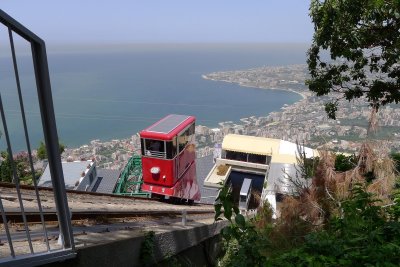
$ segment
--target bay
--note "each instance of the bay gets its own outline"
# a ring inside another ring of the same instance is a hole
[[[79,47],[69,51],[49,50],[48,56],[54,104],[60,140],[69,147],[75,147],[89,142],[94,139],[108,140],[129,137],[164,116],[171,113],[193,115],[197,117],[197,124],[215,127],[222,121],[233,121],[238,122],[240,118],[251,116],[265,116],[273,111],[277,111],[285,104],[291,104],[299,100],[300,96],[293,92],[242,87],[235,84],[205,80],[201,75],[216,71],[247,69],[268,65],[277,65],[300,64],[305,62],[305,53],[307,46],[302,44],[219,44],[215,45],[205,44],[141,44],[135,45],[104,47]],[[14,151],[26,149],[20,116],[13,73],[7,58],[2,58],[0,66],[0,88],[5,106]],[[32,147],[36,148],[43,137],[40,126],[40,117],[34,83],[32,66],[30,58],[22,55],[18,59],[21,74],[21,81]],[[4,148],[4,137],[0,141]]]

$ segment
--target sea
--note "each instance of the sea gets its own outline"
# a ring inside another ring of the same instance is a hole
[[[128,138],[168,114],[184,114],[196,116],[198,124],[216,128],[219,122],[226,121],[239,122],[240,118],[252,116],[266,116],[271,112],[280,110],[285,104],[289,105],[302,98],[294,92],[243,87],[235,84],[202,79],[202,75],[212,72],[220,71],[241,70],[265,66],[275,66],[305,63],[307,44],[133,44],[129,45],[97,45],[53,47],[48,48],[48,58],[52,92],[59,138],[67,147],[77,147],[96,139],[105,140]],[[6,120],[14,152],[26,150],[15,80],[10,57],[0,55],[0,91],[6,115]],[[17,57],[18,67],[30,138],[32,148],[36,148],[43,139],[32,61],[27,49],[21,48]],[[0,148],[5,148],[4,128],[1,127]]]

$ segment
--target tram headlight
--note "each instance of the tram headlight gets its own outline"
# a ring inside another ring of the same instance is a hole
[[[154,174],[159,174],[160,172],[160,168],[158,167],[152,167],[150,170],[151,173]]]

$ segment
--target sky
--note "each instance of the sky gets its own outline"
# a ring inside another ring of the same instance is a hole
[[[311,43],[313,28],[308,14],[309,0],[253,0],[249,1],[239,0],[124,0],[70,0],[66,1],[44,0],[2,0],[0,8],[49,43],[54,44],[85,44],[96,43],[113,44],[136,43]]]

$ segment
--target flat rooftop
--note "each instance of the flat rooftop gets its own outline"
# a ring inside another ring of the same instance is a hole
[[[65,186],[66,189],[73,189],[76,187],[76,183],[80,181],[81,176],[82,172],[86,171],[88,164],[89,166],[92,162],[90,161],[77,161],[73,162],[62,162],[62,166],[64,178]],[[51,187],[52,187],[51,176],[50,172],[49,165],[47,165],[44,172],[43,173],[38,182],[38,186]]]
[[[171,114],[158,122],[154,124],[145,130],[145,131],[150,132],[167,134],[174,130],[176,127],[188,119],[191,116],[183,115]]]

